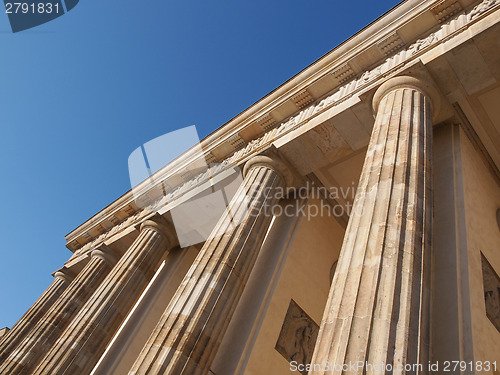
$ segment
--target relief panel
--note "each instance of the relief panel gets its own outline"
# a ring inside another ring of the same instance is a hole
[[[279,337],[276,344],[275,348],[284,358],[290,362],[295,361],[297,365],[305,365],[310,364],[319,330],[319,326],[299,307],[295,301],[291,300],[284,321]],[[302,374],[307,375],[306,370]]]
[[[497,329],[500,333],[500,279],[498,275],[482,253],[481,255],[482,261],[483,282],[484,288],[484,296],[485,300],[486,314],[489,319]]]

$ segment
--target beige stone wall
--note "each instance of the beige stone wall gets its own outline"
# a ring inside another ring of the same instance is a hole
[[[344,230],[333,217],[317,217],[310,220],[302,218],[298,224],[295,234],[290,244],[284,265],[280,274],[254,343],[248,343],[252,345],[250,355],[246,366],[240,363],[240,374],[250,375],[273,374],[290,374],[290,365],[275,347],[291,298],[319,325],[320,325],[330,285],[330,270],[332,265],[338,258],[344,235]],[[307,205],[319,205],[318,201],[310,201]]]
[[[500,188],[482,160],[479,153],[462,131],[460,135],[461,141],[462,159],[464,175],[465,204],[468,252],[469,256],[469,267],[470,289],[472,312],[472,327],[474,354],[474,361],[497,361],[497,365],[500,365],[500,333],[486,316],[481,261],[481,252],[483,253],[497,273],[500,274],[500,232],[496,219],[496,212],[500,207]]]

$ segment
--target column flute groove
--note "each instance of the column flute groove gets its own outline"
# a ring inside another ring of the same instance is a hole
[[[275,196],[276,189],[283,188],[292,182],[292,174],[281,160],[264,156],[258,156],[249,161],[245,167],[245,180],[228,207],[230,212],[223,215],[183,280],[131,370],[129,374],[207,374],[255,262],[272,217],[266,210],[275,205],[278,200]],[[235,222],[240,224],[235,227]]]
[[[54,279],[52,283],[29,309],[4,337],[0,341],[0,364],[11,354],[12,350],[24,340],[37,323],[43,316],[53,305],[70,283],[74,276],[66,269],[64,268],[54,273]]]
[[[375,122],[351,216],[346,232],[336,273],[331,288],[312,360],[313,364],[328,362],[335,371],[314,368],[309,374],[345,373],[368,374],[390,372],[396,374],[406,373],[398,365],[422,363],[423,352],[427,338],[424,274],[426,254],[430,246],[431,204],[430,194],[431,185],[430,162],[432,132],[431,107],[437,113],[439,102],[439,95],[431,85],[411,77],[397,77],[389,80],[378,89],[374,98]],[[376,366],[384,364],[392,366],[393,370],[377,371],[372,366],[343,371],[341,365],[353,363]]]
[[[53,306],[38,322],[25,340],[17,347],[12,352],[0,366],[0,374],[5,375],[17,375],[28,374],[36,365],[41,358],[58,339],[61,333],[69,324],[90,296],[96,289],[110,270],[115,261],[111,255],[100,250],[94,250],[89,261],[62,294]]]
[[[60,375],[89,374],[104,352],[106,347],[147,284],[153,276],[161,260],[176,243],[173,227],[164,218],[147,219],[142,225],[139,236],[125,253],[71,323],[65,330],[58,341],[45,356],[34,370],[32,374]]]

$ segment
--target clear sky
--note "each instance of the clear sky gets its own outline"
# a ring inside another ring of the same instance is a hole
[[[1,77],[0,84],[0,194],[3,213],[0,218],[0,327],[13,325],[51,283],[51,273],[62,266],[72,254],[65,247],[65,235],[130,189],[127,160],[131,152],[142,144],[165,133],[196,124],[200,137],[204,137],[397,4],[399,1],[342,1],[326,0],[304,1],[223,0],[215,1],[164,0],[136,1],[82,0],[71,12],[47,24],[12,35],[6,14],[0,14]]]

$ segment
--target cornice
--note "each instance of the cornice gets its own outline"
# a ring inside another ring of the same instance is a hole
[[[432,9],[456,9],[457,5],[444,6],[445,1],[413,1],[407,0],[317,61],[203,140],[201,144],[202,154],[196,149],[191,149],[152,176],[156,183],[152,188],[150,180],[145,181],[134,189],[134,195],[129,191],[107,207],[67,235],[67,247],[71,250],[86,250],[125,228],[142,220],[160,207],[170,203],[201,183],[224,170],[227,166],[240,164],[253,155],[268,147],[279,138],[291,132],[317,116],[347,100],[381,79],[392,75],[410,62],[417,60],[420,55],[460,33],[498,7],[500,0],[485,0],[473,7],[447,18],[435,10],[436,24],[425,36],[402,48],[398,46],[401,42],[396,26],[401,28]],[[184,175],[185,167],[197,159],[204,158],[209,163],[215,160],[213,152],[220,144],[237,135],[250,126],[258,126],[265,130],[245,143],[233,141],[238,146],[217,159],[222,161],[204,173],[194,176]],[[383,57],[364,71],[357,73],[353,70],[357,63],[351,61],[370,46],[377,45]],[[333,73],[342,84],[334,85],[328,93],[317,98],[312,97],[310,88],[314,82]],[[270,111],[289,99],[297,105],[297,111],[280,122]],[[170,186],[165,197],[160,187],[165,178],[182,174],[184,178],[175,186]],[[394,49],[393,54],[386,58],[380,45],[382,42]],[[135,203],[133,198],[139,194],[143,196],[142,211]],[[439,23],[438,18],[446,19],[446,23]],[[395,43],[395,47],[391,47],[391,43]]]

